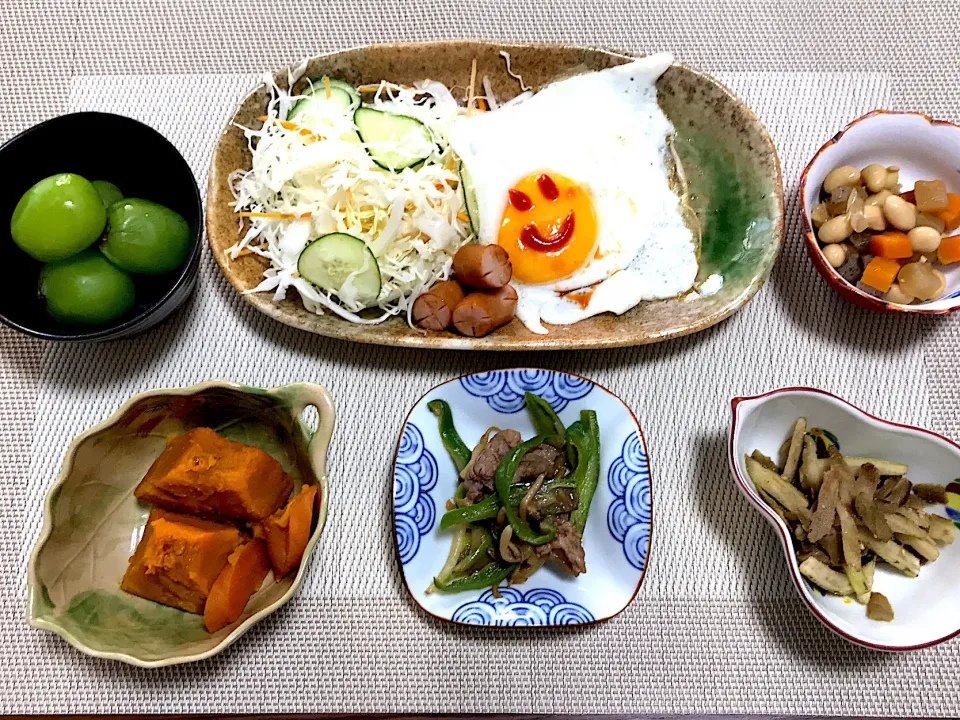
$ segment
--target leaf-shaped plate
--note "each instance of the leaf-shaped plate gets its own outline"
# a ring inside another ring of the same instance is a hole
[[[267,390],[224,382],[210,382],[188,388],[150,391],[131,398],[115,415],[77,437],[68,449],[59,476],[45,500],[43,530],[30,558],[28,616],[32,626],[56,632],[85,653],[147,667],[163,666],[207,658],[228,646],[260,619],[287,602],[298,589],[307,570],[310,556],[324,527],[329,502],[325,464],[334,421],[333,400],[321,386],[298,383]],[[198,426],[211,427],[227,437],[259,447],[277,459],[294,480],[296,491],[303,483],[319,485],[319,518],[298,572],[273,583],[271,576],[250,600],[239,620],[212,634],[205,630],[200,615],[193,615],[124,593],[118,586],[142,533],[150,507],[136,500],[132,493],[170,436]],[[320,417],[317,431],[312,434],[299,418],[307,406],[315,406]]]

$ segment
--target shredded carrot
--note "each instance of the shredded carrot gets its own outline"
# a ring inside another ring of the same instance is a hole
[[[457,218],[463,222],[469,222],[469,216],[462,212],[458,212],[456,216]]]
[[[445,185],[444,183],[439,181],[435,181],[434,185],[437,190],[441,190],[445,189]]]
[[[479,97],[477,100],[478,106],[480,110],[485,112],[488,111],[488,105],[485,98]]]
[[[311,142],[324,139],[324,137],[313,132],[305,128],[301,128],[299,131],[299,135],[303,136],[308,137]]]
[[[260,218],[279,219],[302,219],[311,217],[312,213],[308,212],[299,215],[291,213],[278,213],[256,212],[245,212],[236,213],[239,217],[248,218],[252,218],[256,217]]]
[[[283,128],[289,131],[298,131],[300,135],[313,137],[315,139],[319,140],[324,139],[323,136],[318,135],[306,128],[302,127],[296,123],[286,120],[277,120],[276,122]],[[258,119],[265,122],[269,119],[267,116],[260,116]]]
[[[325,95],[326,99],[330,99],[331,95],[331,87],[329,77],[325,75],[323,78],[325,90]]]

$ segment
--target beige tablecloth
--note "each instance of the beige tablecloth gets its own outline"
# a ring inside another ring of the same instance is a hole
[[[313,54],[370,42],[460,37],[567,42],[637,51],[666,50],[722,79],[756,109],[779,145],[788,199],[787,246],[768,286],[741,312],[716,328],[668,344],[616,351],[511,356],[420,352],[346,345],[294,331],[253,312],[228,288],[209,257],[204,257],[199,292],[175,319],[139,338],[105,346],[54,346],[0,331],[0,708],[7,712],[441,711],[446,712],[730,712],[960,715],[960,641],[904,656],[860,650],[830,634],[798,603],[772,532],[735,492],[723,456],[729,396],[791,384],[821,385],[876,413],[958,437],[958,318],[893,318],[871,315],[840,300],[820,281],[800,248],[796,197],[799,171],[818,146],[849,120],[875,107],[915,109],[960,121],[960,3],[875,0],[604,2],[597,0],[460,0],[313,2],[282,0],[1,0],[0,16],[0,137],[5,138],[44,118],[83,108],[130,114],[158,128],[182,150],[203,187],[212,144],[235,104],[261,73]],[[109,413],[135,391],[221,377],[267,386],[306,379],[327,385],[340,411],[331,463],[333,502],[329,523],[301,595],[219,657],[204,663],[151,672],[91,659],[25,624],[25,559],[39,531],[39,507],[70,437]],[[569,369],[597,379],[625,398],[643,422],[650,447],[656,510],[652,556],[644,587],[624,615],[586,629],[539,632],[455,628],[429,618],[410,604],[400,582],[389,524],[389,471],[395,435],[408,408],[425,389],[457,373],[522,364]]]

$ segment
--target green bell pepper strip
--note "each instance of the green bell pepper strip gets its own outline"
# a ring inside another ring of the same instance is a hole
[[[489,558],[488,551],[493,547],[492,538],[489,532],[484,531],[484,537],[477,547],[469,552],[454,568],[454,573],[461,573],[469,570],[479,563],[484,557]]]
[[[526,406],[537,434],[545,437],[554,435],[564,440],[566,430],[556,413],[547,401],[535,394],[528,391],[524,395]]]
[[[518,566],[514,564],[502,564],[498,562],[491,562],[483,568],[469,575],[444,581],[433,580],[436,590],[443,593],[454,593],[471,590],[486,589],[498,584],[511,574]]]
[[[438,417],[439,431],[442,442],[454,463],[459,474],[471,460],[472,452],[462,440],[454,424],[452,413],[449,405],[446,401],[437,399],[427,403],[428,410]]]
[[[499,463],[495,477],[495,489],[500,502],[504,506],[508,522],[513,529],[514,535],[520,540],[533,545],[541,545],[552,541],[556,536],[556,528],[545,522],[541,523],[541,531],[538,535],[528,522],[520,519],[517,508],[510,505],[510,492],[513,481],[523,456],[530,450],[544,441],[543,436],[538,436],[522,443],[509,451]]]
[[[578,459],[576,468],[572,476],[576,482],[579,502],[577,509],[570,514],[570,521],[582,535],[588,517],[591,501],[599,482],[600,464],[600,450],[599,427],[595,411],[585,409],[581,414],[581,419],[572,424],[567,430],[568,439],[576,450]]]
[[[498,495],[491,495],[477,503],[445,512],[440,521],[440,530],[445,530],[463,523],[473,523],[494,518],[498,513],[501,506]],[[538,494],[558,488],[576,488],[577,484],[571,475],[563,478],[552,479],[544,482]],[[510,502],[514,507],[518,507],[524,496],[529,489],[530,483],[514,484],[510,489]]]
[[[537,434],[547,436],[551,444],[555,444],[559,448],[565,450],[568,465],[572,468],[576,466],[576,457],[574,449],[568,441],[566,435],[566,430],[556,413],[547,401],[529,391],[524,396],[526,405]]]

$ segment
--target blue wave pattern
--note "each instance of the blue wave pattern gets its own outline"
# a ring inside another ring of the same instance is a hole
[[[425,447],[422,433],[414,424],[407,422],[401,437],[395,466],[394,493],[395,526],[401,563],[406,564],[414,558],[419,550],[421,538],[432,529],[436,513],[434,503],[428,493],[435,487],[438,477],[438,466],[433,454]]]
[[[467,376],[460,379],[460,384],[468,393],[483,400],[496,411],[507,414],[517,413],[525,407],[523,395],[528,391],[536,394],[548,402],[556,412],[562,411],[570,401],[581,399],[591,392],[594,386],[591,382],[585,379],[553,371],[540,369],[524,369],[494,371]]]
[[[580,604],[567,601],[563,595],[555,590],[545,588],[533,589],[525,593],[513,586],[499,589],[500,597],[494,597],[492,590],[485,591],[478,600],[466,603],[458,607],[454,612],[451,619],[456,622],[478,625],[503,626],[540,626],[578,624],[592,622],[596,619],[590,611]]]
[[[607,513],[608,528],[613,537],[622,544],[627,561],[638,570],[644,570],[650,540],[651,518],[651,499],[649,469],[647,458],[639,433],[634,432],[624,440],[621,453],[609,467],[607,480],[609,488],[615,498]]]

